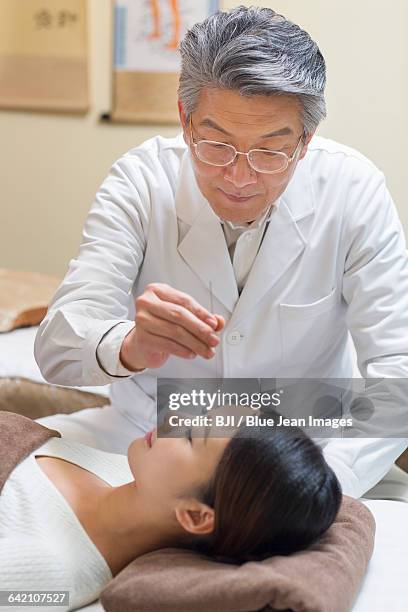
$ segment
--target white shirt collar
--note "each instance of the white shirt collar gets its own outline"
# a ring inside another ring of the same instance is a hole
[[[220,218],[221,224],[226,225],[233,230],[237,230],[240,229],[245,230],[252,229],[256,229],[264,224],[270,217],[272,213],[274,206],[273,202],[263,213],[251,222],[237,223],[232,222],[228,220],[224,220]]]

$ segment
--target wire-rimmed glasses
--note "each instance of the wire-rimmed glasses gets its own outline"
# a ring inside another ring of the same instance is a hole
[[[252,169],[258,172],[272,174],[283,172],[287,169],[289,165],[294,159],[298,151],[299,146],[304,136],[304,132],[300,137],[293,153],[290,157],[285,152],[260,149],[252,149],[247,152],[237,151],[233,145],[210,140],[203,139],[198,141],[195,140],[192,131],[192,117],[190,114],[190,136],[197,158],[201,161],[210,165],[222,167],[233,163],[237,155],[245,155]]]

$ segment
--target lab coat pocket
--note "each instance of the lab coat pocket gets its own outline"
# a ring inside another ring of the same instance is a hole
[[[280,318],[283,356],[283,364],[290,366],[296,364],[309,362],[319,356],[326,343],[330,341],[330,335],[333,331],[333,325],[335,321],[335,306],[338,300],[338,293],[335,286],[329,294],[313,302],[304,304],[296,304],[280,303]]]

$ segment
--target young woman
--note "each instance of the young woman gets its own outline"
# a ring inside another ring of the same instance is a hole
[[[0,496],[0,590],[70,591],[69,604],[59,610],[74,609],[96,599],[107,582],[136,557],[152,550],[169,546],[194,548],[224,561],[238,563],[252,559],[261,559],[274,554],[287,554],[307,547],[322,535],[335,519],[341,500],[340,485],[317,445],[297,428],[266,429],[262,427],[241,427],[230,437],[220,437],[209,429],[196,435],[187,429],[185,437],[162,437],[155,429],[130,444],[127,456],[108,453],[62,438],[52,438],[21,462],[9,476]]]

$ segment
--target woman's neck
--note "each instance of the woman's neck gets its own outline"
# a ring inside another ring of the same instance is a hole
[[[139,556],[157,549],[174,545],[175,538],[169,535],[169,528],[164,526],[164,522],[155,517],[151,508],[145,508],[142,500],[138,494],[134,481],[118,487],[97,487],[90,495],[87,491],[85,506],[85,522],[84,526],[89,536],[104,557],[114,575]]]
[[[168,515],[160,514],[142,495],[134,481],[118,487],[112,487],[98,476],[79,466],[63,459],[45,456],[36,456],[38,464],[66,500],[92,541],[104,557],[114,575],[138,556],[156,549],[174,545],[175,538],[168,537],[170,533],[175,531],[176,525],[171,523]]]

